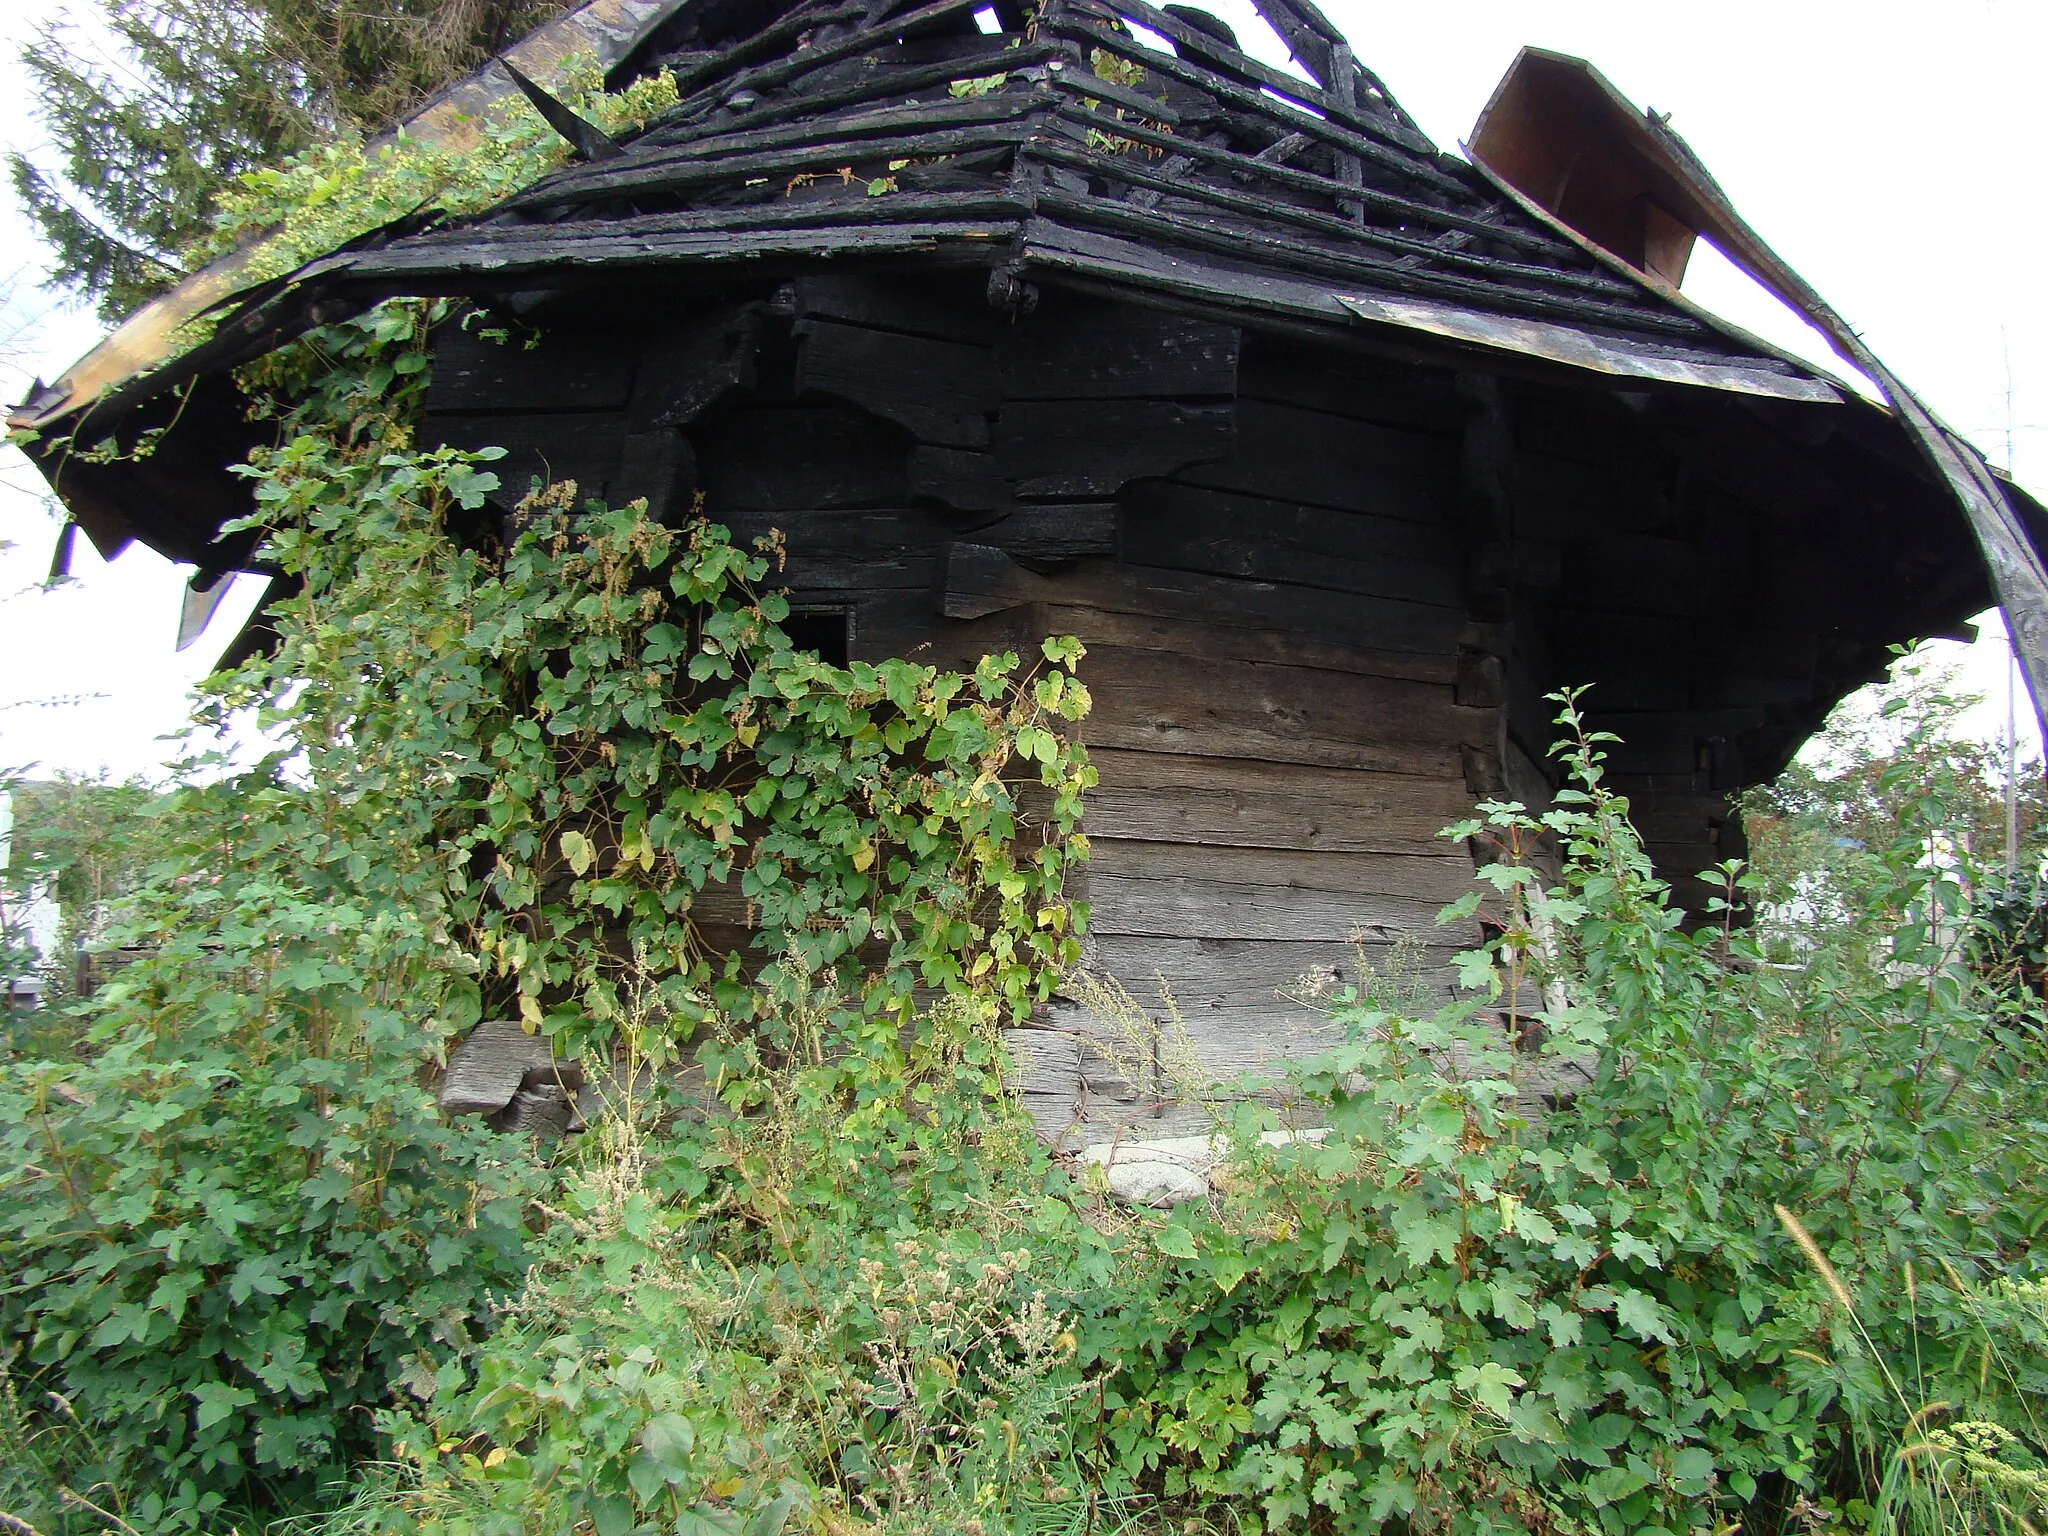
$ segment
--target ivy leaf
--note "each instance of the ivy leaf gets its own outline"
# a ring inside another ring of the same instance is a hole
[[[1169,1224],[1155,1235],[1154,1244],[1160,1252],[1177,1258],[1192,1259],[1197,1258],[1197,1250],[1192,1234],[1186,1226],[1179,1224]]]
[[[579,878],[587,874],[595,859],[595,849],[588,836],[576,831],[565,831],[560,835],[559,846],[575,875]]]

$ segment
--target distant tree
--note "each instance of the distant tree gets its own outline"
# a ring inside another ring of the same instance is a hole
[[[139,781],[118,782],[66,773],[47,780],[12,781],[12,831],[9,864],[0,873],[0,906],[19,912],[37,895],[55,901],[60,916],[54,952],[40,957],[45,1001],[62,1001],[70,995],[76,975],[75,951],[100,941],[119,908],[165,851],[156,823],[161,794]]]
[[[1964,726],[1964,714],[1981,701],[1961,690],[1955,667],[1918,653],[1901,659],[1887,680],[1846,699],[1807,748],[1774,782],[1749,791],[1743,804],[1762,930],[1783,959],[1809,951],[1825,928],[1866,925],[1878,893],[1897,886],[1902,856],[1950,872],[1960,905],[1974,915],[1974,926],[1951,925],[1958,942],[1969,942],[1981,970],[2010,976],[2015,993],[2039,997],[2048,978],[2048,782],[2037,759],[2021,759],[2016,783],[2009,776],[2005,747],[1975,736]],[[2008,794],[2015,801],[2017,841],[2007,870]],[[1908,826],[1939,829],[1916,839],[1905,834]]]
[[[189,254],[208,232],[215,195],[233,177],[333,136],[375,133],[567,5],[568,0],[163,0],[93,0],[85,14],[68,13],[47,24],[22,54],[57,163],[45,166],[19,150],[9,156],[9,175],[19,201],[53,251],[48,283],[94,303],[113,321],[180,279]]]

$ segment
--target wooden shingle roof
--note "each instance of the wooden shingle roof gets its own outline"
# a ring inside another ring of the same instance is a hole
[[[976,0],[801,0],[795,5],[741,6],[694,0],[615,75],[672,69],[683,100],[628,141],[544,179],[489,215],[394,241],[325,264],[324,284],[392,290],[536,286],[606,269],[714,267],[744,261],[842,259],[986,264],[998,299],[1041,275],[1175,303],[1327,327],[1390,326],[1614,374],[1804,399],[1838,397],[1813,371],[1620,275],[1501,195],[1473,165],[1439,152],[1309,0],[1262,0],[1261,12],[1294,52],[1301,74],[1259,63],[1205,12],[1132,0],[1048,0],[1026,18]]]

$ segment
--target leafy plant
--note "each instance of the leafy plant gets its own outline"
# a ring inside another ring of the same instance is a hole
[[[1501,802],[1451,833],[1486,840],[1501,936],[1460,962],[1476,997],[1419,1019],[1388,1011],[1372,994],[1336,999],[1349,1039],[1298,1077],[1301,1119],[1329,1127],[1322,1140],[1261,1143],[1271,1118],[1246,1116],[1229,1196],[1218,1213],[1183,1206],[1152,1238],[1151,1304],[1102,1307],[1080,1333],[1084,1358],[1104,1373],[1105,1445],[1113,1466],[1170,1496],[1251,1504],[1272,1529],[1703,1531],[1732,1518],[1762,1529],[1804,1497],[1878,1491],[1856,1447],[1905,1427],[1871,1360],[1954,1335],[1895,1296],[1898,1264],[1953,1253],[1992,1267],[2023,1260],[2040,1213],[2038,1038],[2006,1028],[1975,994],[1960,946],[1956,872],[1912,858],[1887,861],[1888,953],[1821,951],[1793,970],[1762,963],[1755,936],[1727,922],[1690,931],[1657,880],[1567,701],[1568,758],[1576,783],[1541,817]],[[1838,1265],[1864,1276],[1857,1296],[1876,1348],[1857,1352],[1813,1295],[1803,1253],[1771,1215],[1775,1203],[1804,1210]],[[1535,1110],[1558,1057],[1573,1059],[1587,1080],[1562,1102]],[[1933,798],[1902,808],[1904,840],[1917,844],[1941,814]],[[1563,883],[1546,890],[1531,860],[1549,838],[1563,853]],[[1726,918],[1745,877],[1731,867]],[[1815,1355],[1816,1335],[1843,1354]]]

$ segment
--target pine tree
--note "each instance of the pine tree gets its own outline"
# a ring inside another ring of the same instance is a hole
[[[17,197],[53,251],[48,283],[92,301],[112,321],[176,282],[185,269],[185,254],[206,234],[217,189],[242,172],[287,156],[329,135],[374,133],[559,10],[563,0],[211,0],[98,0],[90,20],[51,22],[22,54],[60,167],[43,166],[18,151],[8,158]]]

